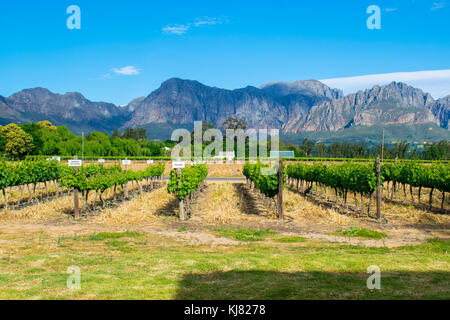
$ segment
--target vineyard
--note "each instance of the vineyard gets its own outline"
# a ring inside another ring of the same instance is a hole
[[[381,304],[399,304],[400,313],[415,312],[422,300],[443,306],[441,315],[445,316],[450,297],[450,0],[308,1],[168,1],[130,0],[125,1],[0,0],[1,17],[0,24],[0,132],[0,301],[109,301],[94,311],[133,314],[121,301],[144,301],[145,317],[194,320],[207,319],[273,320],[306,316],[308,307],[315,316],[362,315],[355,307],[360,304],[368,313],[391,312]],[[18,303],[11,303],[11,316],[21,314]],[[39,314],[62,314],[49,306]],[[89,310],[80,308],[79,313],[94,315]]]
[[[251,190],[257,189],[258,194],[265,204],[269,206],[273,203],[275,204],[278,216],[282,215],[279,208],[282,208],[281,204],[276,202],[274,198],[278,195],[280,191],[279,174],[277,166],[271,167],[267,164],[260,164],[262,163],[254,164],[246,163],[243,167],[243,173],[247,180],[247,184]],[[286,181],[286,170],[283,170],[283,178],[282,176],[283,186],[280,187],[283,188]]]
[[[170,173],[170,179],[167,188],[168,192],[175,195],[179,201],[179,216],[181,220],[186,220],[186,215],[189,211],[190,205],[197,193],[204,185],[204,181],[208,174],[207,165],[201,164],[184,168],[180,170],[172,170]]]
[[[116,201],[120,190],[123,199],[128,199],[129,183],[141,194],[145,188],[151,189],[155,180],[163,175],[165,167],[163,163],[146,167],[141,170],[123,170],[119,164],[91,164],[78,168],[70,167],[55,160],[28,160],[14,163],[0,162],[0,185],[5,209],[12,205],[9,196],[13,190],[19,190],[19,195],[15,202],[16,207],[24,204],[29,205],[49,198],[50,193],[58,196],[74,191],[81,194],[81,211],[95,210],[99,203],[103,209],[106,204],[105,195],[107,191],[113,194],[112,201]],[[302,194],[314,193],[328,200],[333,199],[334,203],[345,206],[349,205],[349,195],[353,195],[354,207],[361,213],[370,214],[377,188],[376,163],[350,162],[328,164],[328,162],[289,162],[283,170],[283,188],[286,180]],[[450,192],[450,170],[447,164],[439,163],[427,164],[412,161],[386,162],[380,166],[380,184],[383,201],[411,201],[412,204],[426,206],[434,210],[448,211],[446,204],[446,193]],[[203,187],[208,171],[207,165],[188,166],[180,171],[171,170],[167,191],[175,196],[180,203],[180,218],[184,220],[189,212],[192,201]],[[276,197],[280,192],[279,174],[266,164],[255,164],[245,163],[242,168],[242,173],[247,180],[247,186],[268,206],[277,205]],[[94,194],[93,204],[89,207],[89,198]],[[439,205],[433,203],[439,194]],[[427,197],[426,203],[422,200]]]
[[[28,204],[38,201],[36,194],[36,190],[39,184],[44,184],[46,191],[46,197],[49,198],[49,185],[54,184],[56,192],[56,196],[71,191],[81,192],[83,205],[81,210],[86,212],[90,193],[95,191],[95,198],[92,209],[95,209],[98,197],[104,209],[106,203],[103,195],[106,190],[113,189],[113,201],[116,201],[117,189],[120,186],[123,191],[123,199],[128,198],[128,182],[135,184],[141,194],[144,187],[153,188],[154,179],[161,177],[166,166],[162,163],[150,166],[143,170],[134,171],[132,170],[124,170],[118,165],[107,167],[102,164],[93,164],[78,168],[75,168],[64,165],[55,160],[40,160],[36,161],[25,161],[14,164],[9,164],[4,162],[0,162],[0,188],[4,197],[5,208],[9,207],[8,193],[11,193],[13,187],[19,188],[20,192],[20,196],[17,205],[21,205],[23,197],[23,191],[26,187],[29,195],[28,200]]]
[[[343,205],[347,205],[349,191],[354,194],[355,205],[358,206],[356,194],[360,194],[360,211],[363,212],[365,208],[364,203],[364,196],[369,196],[369,202],[367,208],[367,213],[370,213],[374,193],[377,189],[376,167],[372,164],[349,163],[328,165],[322,163],[308,164],[300,163],[289,165],[286,171],[290,181],[296,184],[297,189],[301,192],[311,192],[314,186],[317,194],[320,188],[323,190],[325,198],[328,199],[328,187],[334,191],[334,199],[336,203],[341,201]],[[447,165],[441,164],[424,165],[416,162],[402,162],[398,163],[389,163],[381,165],[380,185],[382,189],[386,186],[391,201],[401,185],[403,187],[404,195],[404,200],[406,200],[406,189],[409,189],[413,204],[414,202],[413,188],[418,188],[418,202],[420,203],[422,188],[430,188],[429,206],[432,207],[432,198],[434,190],[439,190],[442,194],[441,209],[444,210],[445,197],[445,193],[449,192],[450,184],[450,170]],[[385,196],[385,200],[389,199]]]
[[[20,197],[18,202],[19,206],[22,202],[24,188],[26,187],[29,195],[28,200],[29,203],[37,199],[36,194],[36,188],[40,183],[44,183],[48,198],[49,194],[48,189],[50,183],[53,182],[58,195],[60,194],[58,180],[60,179],[61,167],[57,161],[24,161],[14,165],[8,164],[5,162],[0,162],[0,189],[2,190],[5,206],[8,209],[8,188],[18,187],[20,190]]]
[[[425,166],[414,162],[405,162],[397,164],[386,164],[381,167],[383,178],[387,184],[388,192],[390,191],[390,199],[394,199],[394,195],[401,185],[403,186],[404,198],[406,201],[407,194],[406,190],[408,185],[413,204],[415,201],[413,193],[413,188],[418,188],[418,202],[420,203],[421,199],[422,189],[426,188],[430,189],[429,204],[430,208],[432,205],[432,199],[434,191],[437,190],[442,193],[441,209],[444,209],[445,197],[445,193],[450,192],[450,169],[448,165],[440,164],[433,164],[429,166]]]
[[[0,162],[1,191],[10,209],[0,211],[0,270],[4,276],[0,281],[3,289],[0,297],[26,299],[53,298],[82,299],[119,297],[124,298],[234,298],[237,292],[244,298],[253,298],[269,289],[278,294],[262,295],[262,298],[341,298],[440,297],[448,278],[448,244],[450,215],[432,213],[449,207],[448,195],[449,171],[447,165],[404,162],[382,164],[358,162],[331,163],[321,162],[248,163],[183,165],[134,161],[126,167],[124,163],[88,164],[73,168],[62,162],[41,160],[27,160],[20,162]],[[369,291],[366,286],[366,267],[378,264],[387,275],[383,280],[383,290]],[[81,271],[81,290],[68,290],[66,269],[70,266],[78,266]],[[382,220],[371,219],[374,205],[379,189],[383,191]],[[79,199],[80,219],[75,219],[75,199]],[[432,198],[433,210],[429,210],[429,194]],[[377,166],[380,170],[380,189],[378,185]],[[424,281],[433,284],[423,289]]]

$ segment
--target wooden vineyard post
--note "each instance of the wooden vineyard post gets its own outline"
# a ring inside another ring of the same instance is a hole
[[[75,219],[79,219],[80,215],[79,204],[79,198],[78,189],[75,188],[74,191],[74,215]],[[75,174],[77,174],[78,170],[78,167],[74,167]],[[79,158],[76,156],[74,156],[74,160],[76,160]]]
[[[185,215],[184,204],[184,199],[180,199],[182,200],[179,200],[179,210],[180,220],[184,220],[186,219]],[[182,173],[181,168],[178,168],[177,171],[178,176],[180,177],[179,181],[179,185],[183,184],[182,183]]]
[[[281,156],[279,160],[278,173],[278,199],[277,203],[278,219],[282,220],[284,219],[283,204],[283,165],[282,158]]]
[[[128,185],[128,181],[126,181],[125,186],[125,199],[128,199],[129,198]],[[128,169],[128,166],[126,161],[125,163],[125,171],[129,170]],[[128,160],[127,158],[124,160]]]
[[[380,220],[381,218],[381,174],[380,158],[377,157],[376,162],[376,167],[377,187],[376,194],[377,208],[377,219]]]
[[[328,186],[329,185],[325,184],[325,198],[327,202],[328,200]],[[328,168],[329,162],[328,164],[328,159],[326,162],[326,168]]]

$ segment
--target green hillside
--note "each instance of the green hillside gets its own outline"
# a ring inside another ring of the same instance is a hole
[[[148,139],[152,140],[156,140],[165,141],[171,138],[172,132],[177,129],[186,129],[192,132],[193,128],[193,124],[183,124],[163,123],[152,123],[144,125],[138,127],[146,129]]]

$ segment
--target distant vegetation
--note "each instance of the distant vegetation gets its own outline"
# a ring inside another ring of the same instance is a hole
[[[302,141],[300,146],[288,143],[280,147],[281,149],[294,151],[296,157],[340,158],[354,158],[365,159],[379,157],[386,159],[393,159],[397,158],[402,159],[429,160],[447,160],[450,152],[450,142],[446,140],[429,144],[425,144],[423,150],[419,150],[416,146],[412,149],[411,144],[405,141],[396,142],[391,145],[378,145],[371,147],[364,142],[360,143],[335,142],[331,144],[327,145],[323,143],[317,143],[306,138]]]
[[[300,156],[306,153],[310,156],[341,158],[364,158],[376,156],[381,156],[381,147],[384,133],[385,150],[384,155],[385,158],[414,158],[428,160],[445,160],[449,151],[450,131],[443,129],[433,123],[411,125],[407,124],[373,125],[375,126],[356,126],[341,130],[333,131],[313,131],[285,134],[280,137],[293,145],[302,145],[303,140],[315,142],[315,146],[307,146],[297,153]]]
[[[121,132],[117,129],[110,135],[103,132],[90,132],[85,135],[83,144],[82,137],[75,135],[65,126],[55,126],[47,120],[35,123],[17,124],[9,124],[5,126],[0,126],[0,156],[10,159],[23,159],[27,156],[33,155],[70,157],[75,155],[89,157],[159,157],[170,156],[170,150],[175,142],[168,140],[164,142],[157,140],[149,140],[149,135],[146,128],[128,128]],[[293,150],[296,157],[341,158],[357,158],[364,159],[384,156],[385,159],[396,159],[447,160],[450,149],[450,144],[443,134],[441,141],[419,145],[407,141],[407,140],[392,142],[391,136],[397,132],[386,133],[386,142],[382,151],[381,143],[375,144],[371,142],[354,142],[356,138],[340,141],[335,136],[345,139],[343,132],[327,132],[329,138],[325,139],[320,133],[310,133],[307,138],[299,140],[300,134],[294,138],[290,136],[284,136],[283,141],[293,141],[293,143],[280,141],[280,150]],[[224,129],[231,128],[240,128],[245,129],[247,125],[242,120],[230,118],[224,124]],[[215,126],[212,124],[204,124],[208,125],[205,129]],[[248,154],[248,140],[245,152]],[[224,150],[226,147],[226,141],[224,137]],[[203,143],[204,149],[208,143]],[[267,144],[270,152],[270,143]],[[398,137],[402,136],[399,132]]]

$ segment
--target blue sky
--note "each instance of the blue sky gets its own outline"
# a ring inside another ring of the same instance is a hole
[[[256,86],[273,81],[293,81],[303,79],[328,79],[387,73],[450,69],[450,0],[316,1],[241,1],[230,0],[224,1],[162,1],[142,0],[112,1],[90,0],[83,1],[47,0],[34,1],[14,0],[1,0],[0,5],[0,95],[8,96],[24,88],[43,87],[59,93],[79,91],[91,100],[127,104],[131,99],[148,94],[159,87],[162,82],[172,77],[197,80],[208,85],[231,89],[252,85]],[[78,5],[81,10],[81,30],[69,30],[65,24],[69,15],[65,12],[69,5]],[[374,4],[381,8],[381,30],[369,30],[366,25],[368,6]]]

